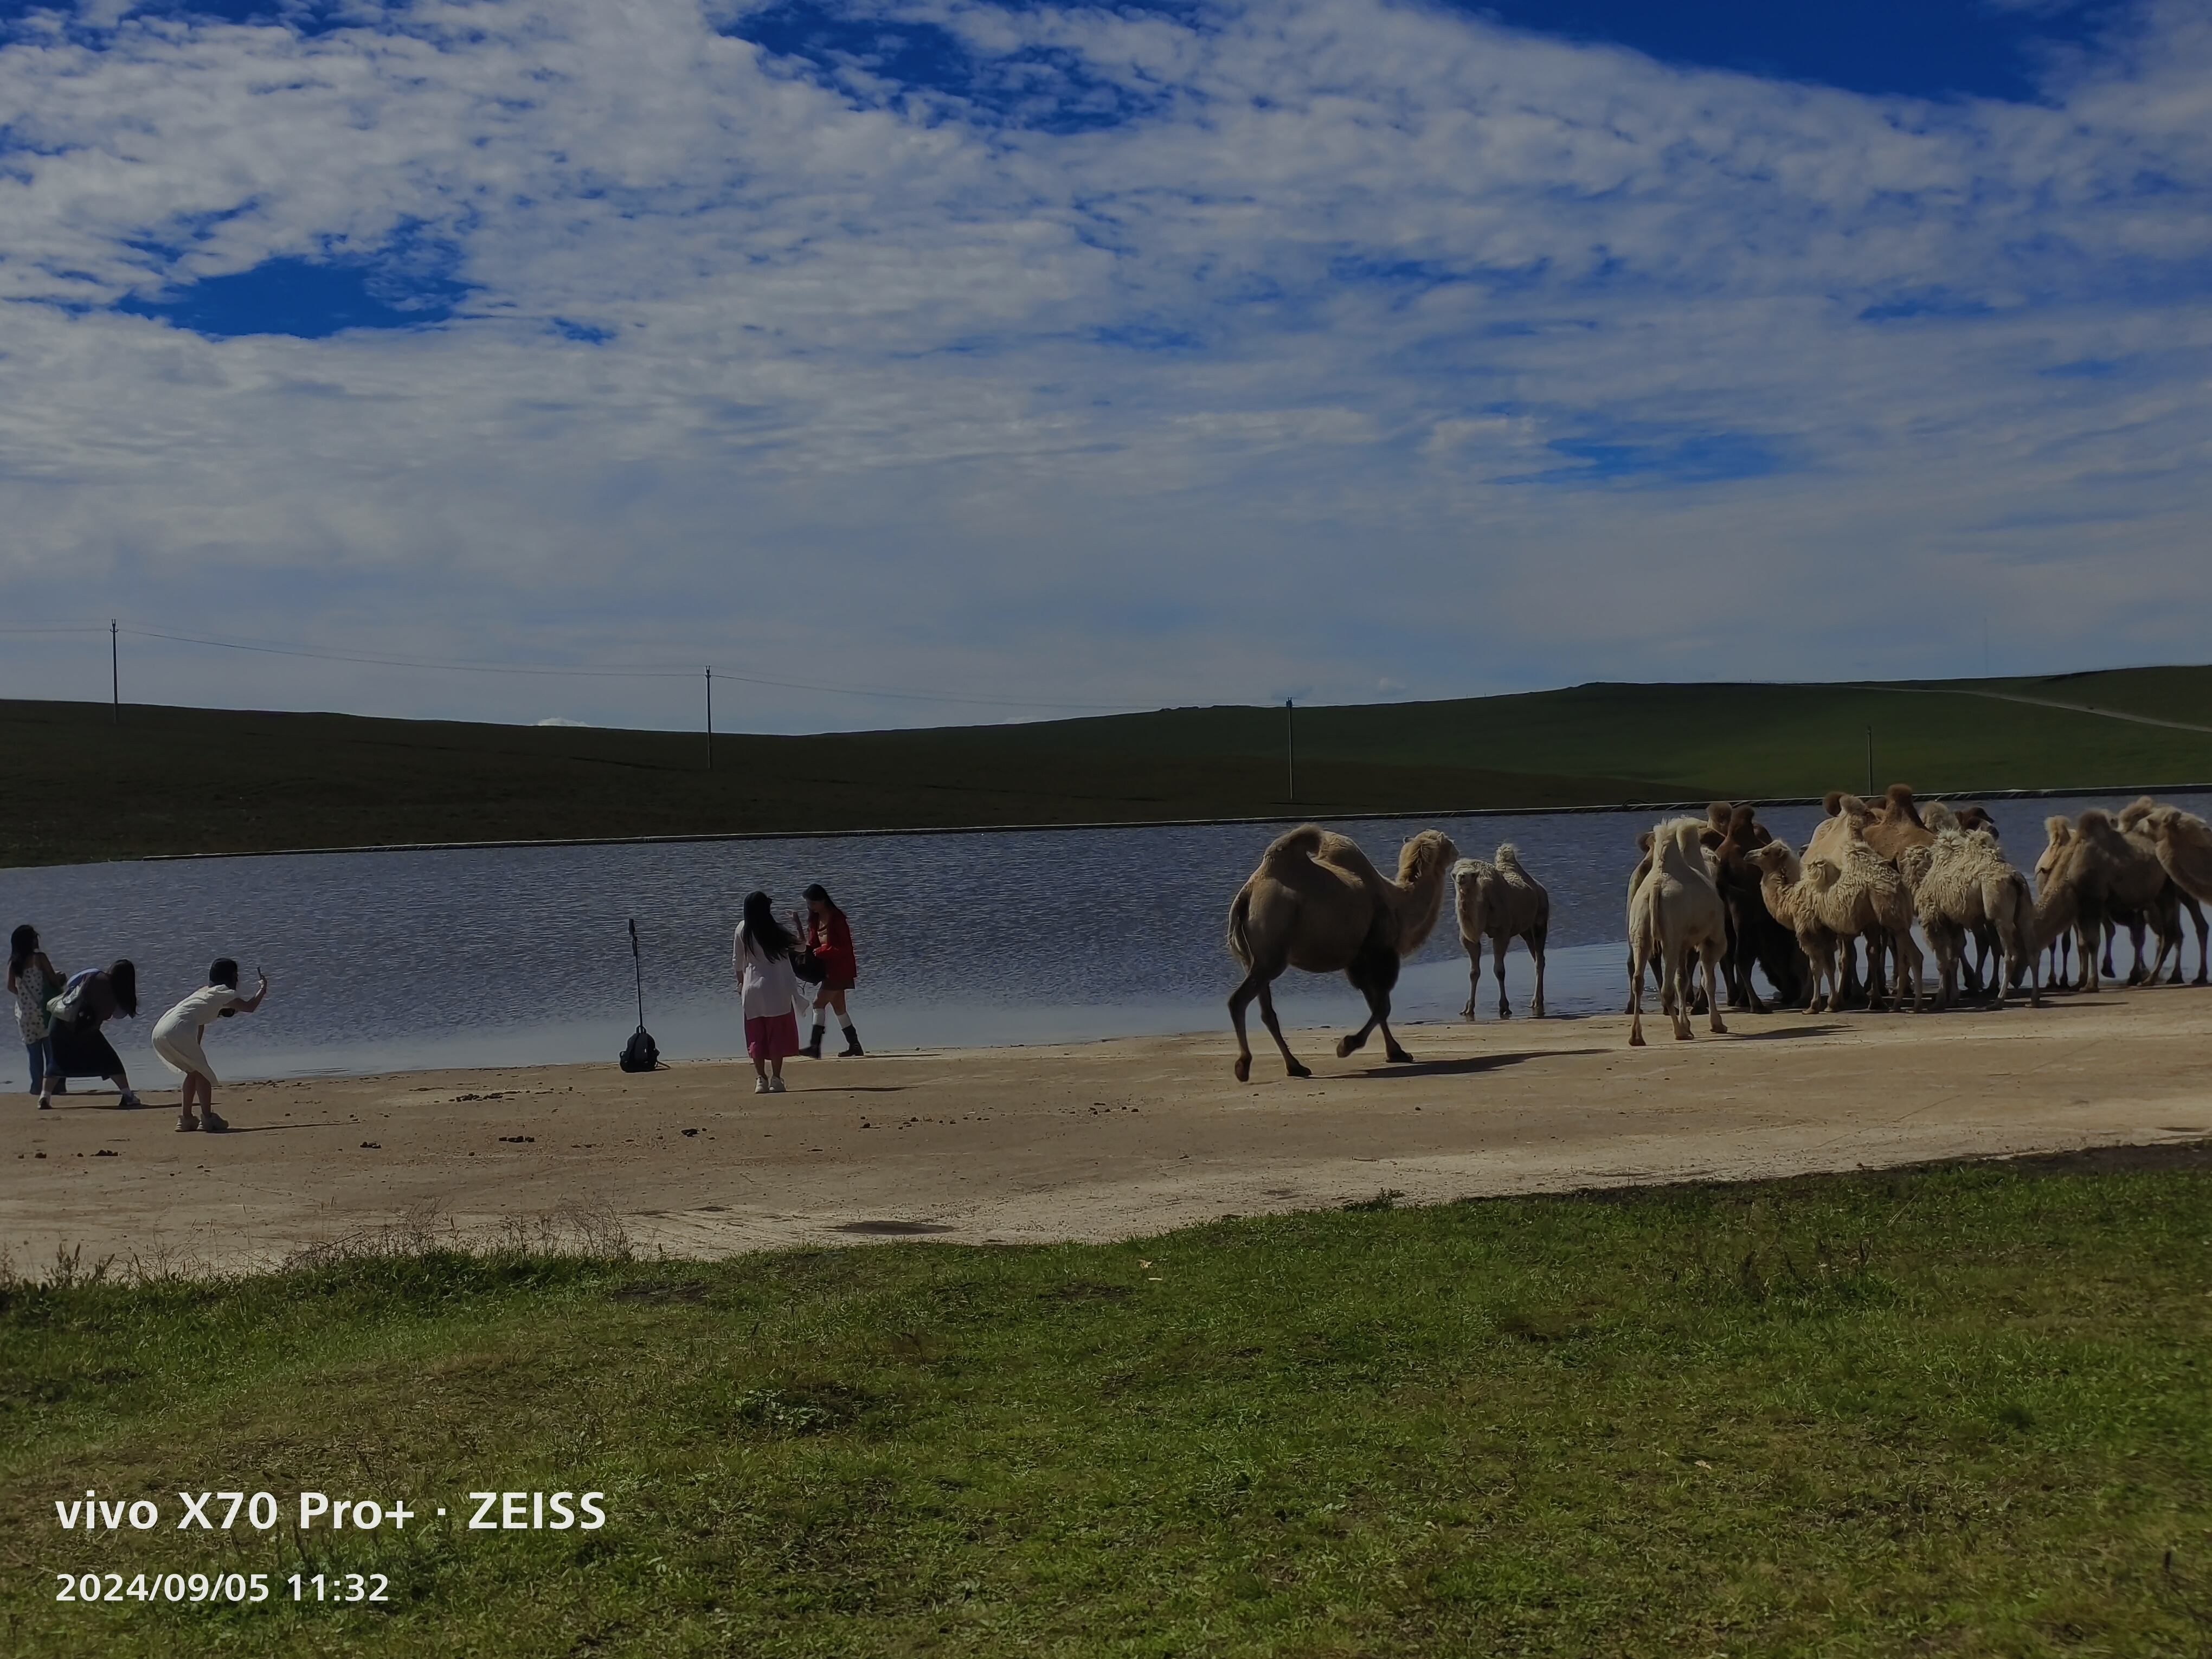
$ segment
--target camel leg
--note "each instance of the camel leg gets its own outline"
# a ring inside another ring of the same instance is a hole
[[[2182,900],[2183,907],[2192,919],[2199,946],[2200,960],[2199,972],[2191,983],[2199,986],[2212,984],[2212,962],[2208,962],[2207,941],[2208,922],[2203,910],[2193,896],[2184,894]]]
[[[1246,1012],[1261,983],[1258,969],[1254,968],[1231,994],[1227,1004],[1237,1043],[1237,1056],[1234,1064],[1234,1075],[1240,1083],[1249,1081],[1252,1058],[1246,1030]]]
[[[1313,1073],[1298,1060],[1287,1046],[1272,998],[1271,981],[1262,981],[1258,991],[1258,1000],[1263,1022],[1277,1044],[1285,1065],[1286,1075],[1294,1079],[1310,1078]]]
[[[1463,939],[1463,944],[1468,950],[1470,963],[1469,995],[1461,1014],[1464,1020],[1472,1021],[1476,1018],[1481,958],[1482,941],[1479,939],[1471,941]]]
[[[1632,942],[1629,970],[1630,980],[1628,1012],[1632,1019],[1630,1046],[1645,1046],[1646,1042],[1641,1024],[1641,1001],[1645,968],[1645,959],[1639,946]]]
[[[1905,984],[1910,982],[1912,1012],[1918,1014],[1923,1008],[1923,975],[1924,964],[1923,957],[1908,927],[1893,936],[1893,953],[1897,962],[1899,979],[1893,1011],[1902,1006]]]
[[[1694,953],[1687,948],[1677,948],[1669,942],[1662,942],[1665,957],[1664,972],[1668,981],[1674,988],[1674,1035],[1677,1040],[1692,1040],[1694,1035],[1692,1014],[1694,975],[1692,966]]]
[[[1510,942],[1508,937],[1498,937],[1493,940],[1493,966],[1499,989],[1498,1018],[1502,1020],[1510,1019],[1511,1013],[1506,991],[1504,974],[1505,958]]]
[[[1707,942],[1701,950],[1708,992],[1708,1002],[1711,1012],[1710,1030],[1714,1034],[1728,1034],[1728,1029],[1723,1021],[1717,985],[1721,965],[1721,951],[1717,947]]]
[[[1537,929],[1524,937],[1534,963],[1535,985],[1531,1016],[1540,1019],[1546,1017],[1543,991],[1545,968],[1545,949],[1546,930]],[[2203,924],[2200,915],[2200,928]]]

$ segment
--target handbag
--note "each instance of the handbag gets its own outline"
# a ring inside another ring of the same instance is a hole
[[[789,957],[790,965],[796,978],[808,984],[820,985],[826,976],[826,966],[812,949],[803,945],[795,945]]]

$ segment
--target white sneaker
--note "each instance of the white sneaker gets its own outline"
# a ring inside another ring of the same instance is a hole
[[[766,1078],[757,1077],[753,1091],[756,1095],[770,1093],[771,1090],[769,1081]]]
[[[787,1092],[784,1080],[780,1076],[770,1079],[769,1085],[769,1091],[775,1093]]]

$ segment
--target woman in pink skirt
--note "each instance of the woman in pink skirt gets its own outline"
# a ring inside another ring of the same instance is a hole
[[[799,1052],[795,1008],[799,997],[799,984],[790,963],[795,939],[775,919],[768,893],[757,890],[746,897],[733,945],[733,966],[739,989],[748,1054],[757,1072],[756,1094],[786,1091],[781,1071],[784,1060]]]

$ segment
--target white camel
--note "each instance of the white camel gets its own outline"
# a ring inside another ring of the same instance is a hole
[[[1647,963],[1659,964],[1662,1008],[1670,1014],[1678,1041],[1693,1036],[1689,1012],[1692,957],[1703,961],[1711,1032],[1727,1034],[1721,1015],[1720,962],[1726,947],[1727,910],[1707,867],[1700,839],[1706,824],[1699,818],[1682,817],[1663,822],[1654,830],[1650,873],[1636,886],[1629,906],[1631,1045],[1644,1046],[1641,1021],[1641,984]]]

